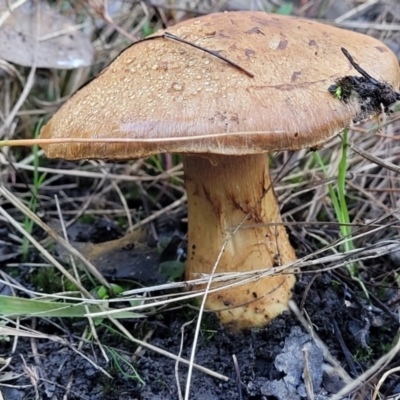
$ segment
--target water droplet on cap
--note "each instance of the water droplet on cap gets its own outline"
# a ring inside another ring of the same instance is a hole
[[[173,89],[177,91],[181,91],[183,88],[183,86],[182,85],[178,83],[174,83],[172,86]]]

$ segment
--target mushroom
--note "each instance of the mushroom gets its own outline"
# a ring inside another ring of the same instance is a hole
[[[170,33],[214,52],[210,54],[176,41],[163,38],[139,42],[127,49],[94,80],[79,91],[59,110],[42,130],[40,138],[135,138],[131,143],[74,143],[52,144],[43,146],[48,157],[71,159],[134,159],[167,152],[182,154],[188,202],[188,252],[186,279],[190,280],[211,272],[225,241],[229,239],[216,268],[217,273],[260,270],[291,263],[295,260],[295,254],[281,221],[279,208],[269,173],[268,152],[309,148],[322,144],[348,126],[361,111],[362,105],[355,95],[343,103],[327,90],[339,77],[356,73],[341,51],[344,46],[359,64],[367,67],[369,73],[377,79],[384,79],[394,87],[398,87],[399,71],[397,59],[385,45],[373,38],[307,20],[258,12],[233,12],[213,14],[185,21],[168,29]],[[290,269],[286,274],[262,277],[257,280],[211,293],[207,296],[206,307],[217,312],[221,321],[236,328],[244,328],[263,325],[286,309],[296,279]],[[252,73],[254,77],[216,57],[217,52]],[[231,233],[244,219],[243,228]]]
[[[39,68],[73,69],[83,67],[90,66],[93,60],[94,49],[87,36],[75,27],[69,18],[64,17],[54,8],[45,2],[10,2],[0,1],[1,26],[0,33],[0,58],[16,64],[28,67],[34,65]]]

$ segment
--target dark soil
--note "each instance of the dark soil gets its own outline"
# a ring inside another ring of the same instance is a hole
[[[288,313],[278,318],[263,329],[238,333],[232,333],[220,327],[212,315],[208,314],[204,320],[195,362],[230,378],[225,382],[194,370],[190,399],[211,399],[294,400],[307,398],[303,377],[304,362],[303,349],[307,348],[308,362],[313,382],[315,398],[321,400],[341,389],[343,383],[337,375],[328,371],[321,351],[311,338],[300,326],[295,316]],[[80,326],[71,325],[61,334],[48,322],[41,320],[39,330],[57,334],[66,339],[70,346],[47,340],[37,340],[37,357],[33,358],[30,340],[20,338],[9,370],[23,375],[12,381],[12,387],[1,387],[6,400],[28,399],[34,398],[35,392],[29,381],[22,358],[30,368],[36,367],[39,375],[38,390],[41,399],[62,399],[67,392],[69,399],[129,399],[158,400],[179,399],[175,373],[175,361],[148,350],[141,350],[139,356],[132,356],[136,349],[132,344],[119,338],[103,328],[97,328],[102,345],[111,347],[132,364],[145,384],[126,376],[134,374],[126,364],[124,376],[114,362],[106,363],[99,350],[91,344],[86,345],[80,350],[92,361],[109,372],[114,379],[108,378],[71,348],[77,346],[78,338],[71,332],[81,330]],[[338,278],[329,273],[319,274],[305,274],[300,276],[296,289],[295,300],[299,303],[307,290],[305,309],[318,335],[351,376],[361,374],[383,350],[384,345],[391,343],[396,327],[393,321],[377,307],[368,307],[347,285],[333,284]],[[127,323],[131,331],[142,335],[153,329],[149,342],[175,354],[179,353],[182,335],[181,328],[195,313],[183,307],[180,311],[168,311],[148,320]],[[193,323],[185,327],[182,356],[189,359],[194,328]],[[179,382],[183,392],[186,384],[187,367],[179,364]],[[0,357],[8,357],[10,350],[10,343],[2,341],[0,345]],[[388,380],[388,394],[399,393],[399,388],[395,382]],[[379,318],[383,321],[385,327],[374,328],[373,320]],[[365,328],[368,319],[370,327],[363,336],[359,333]],[[351,365],[346,362],[345,351],[349,354]],[[233,355],[238,360],[236,370]]]

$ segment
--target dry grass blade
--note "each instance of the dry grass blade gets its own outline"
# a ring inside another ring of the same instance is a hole
[[[350,144],[351,149],[361,156],[375,164],[389,170],[398,173],[396,174],[400,173],[400,167],[388,161],[382,159],[373,155],[373,154],[367,152],[357,146],[353,143]]]
[[[13,10],[14,10],[21,6],[29,0],[18,0],[12,3],[7,3],[7,11],[3,12],[0,19],[0,26],[2,26],[2,25],[7,18],[9,17]]]
[[[109,284],[99,271],[74,248],[65,240],[60,237],[55,231],[42,222],[40,218],[36,215],[9,191],[5,188],[0,186],[0,193],[6,198],[25,215],[28,217],[49,234],[54,240],[62,246],[72,255],[80,260],[87,267],[89,272],[100,282],[105,286],[111,289]],[[90,295],[75,278],[66,271],[39,243],[16,223],[6,212],[2,207],[0,211],[24,236],[29,237],[30,242],[34,244],[49,261],[53,263],[60,271],[84,293],[86,297],[91,297]]]
[[[352,17],[358,13],[370,7],[378,2],[380,0],[369,0],[353,8],[339,17],[334,20],[335,23],[340,23]]]
[[[79,288],[84,295],[88,297],[91,297],[90,293],[67,271],[48,251],[27,232],[21,227],[19,223],[12,218],[1,206],[0,208],[0,212],[12,226],[30,241],[49,262],[50,262],[65,276],[75,285]],[[0,191],[1,192],[2,187]]]
[[[29,147],[37,145],[39,146],[48,145],[74,143],[160,143],[177,142],[175,141],[184,142],[193,142],[193,136],[171,136],[166,138],[131,138],[127,137],[99,138],[64,138],[42,139],[30,139],[8,140],[4,140],[0,142],[0,147],[9,147],[24,146]],[[263,136],[267,134],[278,134],[284,132],[276,130],[278,131],[257,131],[235,132],[222,132],[210,134],[197,135],[194,139],[200,141],[206,139],[215,138],[219,139],[224,137],[245,136],[251,136],[258,135]]]
[[[37,169],[38,172],[46,173],[63,175],[67,176],[84,177],[98,179],[104,178],[104,174],[102,173],[88,171],[76,170],[65,170],[53,168],[39,167]],[[142,181],[154,181],[171,178],[171,176],[167,171],[161,173],[157,176],[139,176],[119,175],[111,173],[107,173],[107,178],[117,181],[139,182]],[[16,170],[21,170],[34,171],[35,167],[31,165],[29,165],[18,163],[12,163]],[[10,163],[4,160],[0,160],[0,165],[6,166]]]
[[[88,361],[94,367],[102,372],[106,376],[111,377],[109,373],[99,366],[93,361],[84,354],[78,350],[73,346],[66,340],[58,336],[45,334],[40,332],[23,327],[19,328],[14,328],[7,326],[0,326],[0,335],[15,337],[22,337],[40,339],[45,339],[60,343],[71,348],[75,352],[81,357]]]
[[[294,301],[289,301],[289,308],[295,315],[304,328],[310,335],[315,341],[319,348],[323,351],[324,359],[328,362],[334,367],[337,374],[341,377],[343,381],[349,384],[353,381],[348,374],[340,364],[335,357],[333,357],[325,343],[320,339],[318,335],[314,330],[312,326],[304,317]]]
[[[375,388],[373,393],[372,400],[376,400],[379,395],[379,391],[381,387],[385,382],[385,381],[390,375],[400,371],[400,367],[396,367],[390,369],[383,374]]]
[[[137,339],[133,337],[129,331],[118,321],[111,317],[109,317],[110,319],[128,339],[139,345],[163,355],[170,358],[183,364],[190,365],[189,361],[176,355],[148,343]],[[226,375],[221,374],[197,364],[192,364],[194,368],[215,378],[222,380],[226,382],[229,381],[229,377],[225,376]]]
[[[148,217],[144,219],[130,227],[129,231],[133,231],[149,223],[150,222],[155,220],[164,214],[165,214],[179,207],[186,202],[187,198],[188,197],[184,194],[182,197],[169,205],[160,210],[153,213]]]
[[[77,286],[86,297],[90,298],[92,297],[90,293],[86,291],[74,277],[65,270],[63,266],[56,261],[34,238],[21,228],[19,224],[0,206],[0,213],[5,216],[10,223],[21,233],[29,238],[29,239],[50,262],[54,265],[72,282]],[[179,360],[180,362],[189,364],[189,362],[182,358],[178,357],[171,353],[161,349],[148,343],[146,343],[133,337],[129,331],[118,321],[108,314],[107,311],[102,311],[100,314],[108,317],[126,337],[133,342],[171,358],[175,360]],[[229,378],[196,364],[193,367],[210,375],[223,380],[229,380]],[[71,254],[78,257],[81,261],[86,260],[78,253],[66,242],[57,235],[53,233],[60,243],[65,245],[68,250],[72,250]],[[18,200],[13,197],[8,191],[1,187],[0,188],[0,193],[15,205],[15,200],[17,200],[16,204],[18,205]],[[28,215],[35,219],[34,220],[39,222],[38,225],[45,225],[35,216],[30,216],[30,210],[26,209]],[[19,203],[24,213],[26,207]],[[93,314],[89,314],[86,316],[91,317],[96,316]]]
[[[356,390],[362,386],[373,376],[378,373],[399,353],[400,349],[400,337],[399,337],[394,347],[390,351],[375,362],[374,365],[347,385],[336,394],[331,397],[331,400],[341,400],[345,396]]]
[[[304,378],[305,384],[308,400],[313,400],[315,399],[313,386],[311,374],[309,362],[309,357],[308,350],[305,346],[302,350],[304,363]]]
[[[230,287],[240,285],[244,279],[255,280],[262,276],[270,276],[279,274],[288,269],[295,267],[303,269],[320,265],[322,266],[329,263],[335,264],[328,269],[335,269],[343,267],[350,258],[355,261],[361,261],[376,258],[399,251],[400,245],[397,241],[389,241],[378,243],[372,248],[360,248],[344,253],[333,254],[323,257],[315,257],[322,252],[318,251],[298,260],[294,263],[270,269],[262,269],[244,273],[217,273],[213,275],[213,283],[236,280],[238,281],[230,284]],[[210,278],[207,274],[206,276],[195,280],[182,282],[176,282],[129,290],[121,294],[124,296],[130,296],[140,294],[174,289],[183,288],[207,284]],[[314,270],[314,272],[323,271],[327,269],[322,267],[318,270]],[[187,299],[193,296],[186,295],[181,299]],[[324,251],[333,248],[330,244]],[[200,291],[196,296],[200,296],[204,291]],[[221,290],[221,288],[215,288],[211,290]],[[384,225],[379,229],[385,229]],[[342,243],[340,240],[337,245]]]
[[[394,32],[398,32],[400,29],[400,24],[385,24],[371,23],[359,21],[343,21],[345,22],[334,23],[333,25],[346,29],[358,29],[363,30],[374,29],[379,31]]]
[[[39,372],[37,367],[35,366],[28,366],[23,356],[22,355],[20,356],[23,362],[23,369],[27,376],[28,376],[35,391],[35,400],[40,400],[40,397],[38,389],[38,384],[40,379],[39,376]]]

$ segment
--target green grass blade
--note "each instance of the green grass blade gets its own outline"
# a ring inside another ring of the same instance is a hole
[[[33,164],[34,168],[33,173],[33,186],[31,191],[32,195],[29,203],[29,207],[32,212],[36,213],[37,207],[39,189],[44,180],[46,176],[46,173],[39,175],[39,148],[36,144],[32,149],[34,157],[33,158]],[[24,236],[22,247],[23,260],[28,261],[29,259],[29,246],[30,244],[28,239]],[[27,232],[31,234],[33,229],[33,221],[27,217],[25,217],[24,222],[24,227]],[[44,120],[40,120],[36,126],[34,135],[35,139],[38,137],[43,121]]]
[[[335,191],[332,185],[328,183],[328,189],[334,208],[336,215],[340,215],[340,204]],[[329,179],[328,173],[326,169],[326,167],[319,153],[318,152],[314,152],[313,154],[315,159],[318,163],[323,171],[326,178]]]
[[[342,154],[341,159],[339,164],[338,177],[338,194],[340,206],[340,215],[338,215],[338,219],[341,224],[340,228],[342,237],[351,238],[352,232],[350,224],[350,220],[347,203],[346,196],[346,184],[347,162],[348,138],[348,131],[349,130],[345,129],[342,136]],[[353,263],[349,263],[348,266],[349,271],[352,277],[358,276],[358,271],[356,265]],[[354,249],[354,244],[353,240],[346,240],[344,244],[344,250],[349,251]]]
[[[105,347],[109,353],[115,365],[119,371],[126,379],[129,379],[138,380],[144,387],[145,383],[143,380],[137,372],[132,363],[131,363],[125,358],[118,353],[118,352],[111,348],[107,346],[105,346]],[[128,373],[129,370],[133,372],[132,374]]]
[[[0,316],[15,317],[30,317],[34,316],[43,317],[59,317],[80,318],[84,318],[87,312],[93,313],[102,311],[99,306],[93,305],[89,305],[86,307],[81,302],[77,303],[56,302],[44,301],[0,295]],[[131,318],[141,318],[145,315],[132,312],[122,311],[113,315],[114,318],[122,319]],[[110,308],[102,307],[107,310],[111,310]],[[105,319],[102,317],[98,319]]]
[[[347,238],[343,245],[343,251],[347,252],[353,250],[355,247],[352,238],[352,230],[350,224],[350,219],[346,197],[346,184],[347,162],[348,138],[348,129],[344,129],[342,137],[342,153],[338,171],[337,186],[337,194],[336,192],[331,184],[328,184],[328,188],[335,211],[337,219],[340,224],[340,231],[342,238]],[[351,277],[356,281],[357,281],[362,288],[367,298],[369,298],[368,292],[363,282],[358,277],[358,270],[356,264],[352,262],[348,262],[347,268]],[[314,156],[316,160],[321,167],[326,177],[329,178],[324,162],[318,152],[314,152]]]

